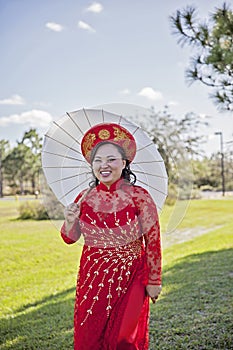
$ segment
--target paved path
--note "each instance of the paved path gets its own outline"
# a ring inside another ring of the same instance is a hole
[[[174,231],[170,233],[166,233],[162,235],[162,245],[163,249],[165,249],[175,244],[177,244],[185,242],[191,240],[196,237],[204,234],[214,230],[215,229],[222,227],[220,226],[215,226],[213,227],[207,228],[197,227],[189,229],[183,230],[174,230]]]

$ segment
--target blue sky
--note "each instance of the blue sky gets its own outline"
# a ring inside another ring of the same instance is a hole
[[[22,138],[24,131],[36,126],[41,133],[45,132],[52,119],[56,119],[67,111],[113,103],[132,104],[148,108],[153,105],[156,110],[161,110],[167,103],[172,114],[179,118],[188,112],[194,112],[204,118],[208,115],[209,127],[200,131],[208,136],[208,141],[205,147],[207,154],[219,151],[219,138],[213,135],[215,131],[222,131],[226,142],[233,139],[233,116],[228,113],[219,113],[209,97],[210,90],[198,83],[188,86],[185,81],[184,72],[189,60],[191,49],[178,46],[176,37],[172,33],[169,16],[190,3],[198,8],[200,18],[204,18],[218,6],[221,6],[223,1],[184,0],[170,0],[166,1],[148,0],[83,1],[67,0],[0,0],[0,42],[1,48],[0,83],[0,139],[7,139],[13,142]]]

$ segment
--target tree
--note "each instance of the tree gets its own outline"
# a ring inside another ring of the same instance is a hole
[[[185,114],[182,118],[178,119],[171,115],[167,106],[165,106],[163,111],[156,112],[152,106],[150,117],[144,119],[144,121],[140,123],[144,129],[148,132],[154,142],[158,147],[158,149],[164,161],[169,177],[174,176],[174,168],[176,163],[187,155],[191,156],[202,153],[201,145],[204,141],[203,137],[199,132],[199,126],[204,124],[208,125],[207,123],[202,121],[199,116],[192,112]]]
[[[42,147],[42,139],[38,134],[36,130],[37,129],[31,128],[30,130],[25,132],[21,142],[28,146],[34,154],[38,155],[39,154],[40,154]]]
[[[19,183],[21,195],[22,194],[24,193],[24,183],[27,178],[28,180],[28,174],[31,168],[31,155],[32,155],[31,151],[29,147],[21,143],[18,143],[18,145],[12,149],[12,150],[7,156],[4,161],[4,165],[6,176],[12,187],[16,188]]]
[[[201,145],[204,140],[203,136],[199,132],[199,126],[204,123],[196,113],[188,113],[180,119],[178,119],[171,115],[167,106],[166,105],[163,111],[156,112],[153,107],[147,115],[138,115],[133,118],[132,119],[139,123],[146,132],[150,135],[151,139],[157,146],[159,152],[163,158],[168,175],[169,181],[169,201],[172,205],[173,200],[180,199],[187,199],[191,197],[191,194],[193,182],[193,174],[191,160],[193,155],[201,153]]]
[[[14,147],[4,160],[5,172],[9,181],[11,186],[15,187],[19,184],[20,188],[20,192],[23,194],[25,190],[24,185],[26,181],[30,180],[32,185],[33,193],[35,190],[36,182],[38,182],[39,173],[41,165],[40,159],[41,153],[42,144],[41,142],[42,140],[37,133],[35,129],[30,129],[29,131],[24,133],[22,140],[17,142],[19,144],[15,147]]]
[[[221,171],[221,153],[214,153],[209,157],[205,157],[201,159],[197,159],[192,161],[194,173],[194,185],[198,188],[202,190],[209,190],[220,191],[222,190]],[[226,191],[233,191],[233,170],[232,153],[226,152],[224,156],[225,170],[225,185]]]
[[[9,141],[5,140],[0,140],[0,197],[3,197],[3,191],[4,173],[4,161],[6,157],[9,150],[10,144],[9,146]]]
[[[23,137],[21,143],[29,147],[32,153],[28,161],[30,161],[30,169],[28,173],[28,175],[31,181],[32,185],[33,192],[35,193],[36,186],[36,182],[38,182],[39,173],[41,166],[41,155],[42,143],[42,139],[38,134],[36,130],[37,129],[30,129],[29,131],[25,132]]]
[[[226,185],[230,184],[231,188],[232,191],[233,189],[233,140],[229,140],[231,141],[226,142],[225,149],[225,155],[224,153],[225,158],[225,162],[226,166],[225,167]]]
[[[221,179],[220,168],[218,162],[218,158],[216,154],[212,154],[210,158],[205,156],[203,159],[196,159],[192,161],[193,168],[194,172],[194,185],[198,188],[202,190],[216,190],[220,188],[221,188]]]
[[[221,110],[233,110],[233,12],[225,2],[221,8],[216,8],[214,13],[210,15],[206,22],[201,22],[196,16],[196,9],[192,5],[182,10],[177,10],[176,14],[170,18],[175,35],[178,35],[178,42],[182,47],[186,44],[192,45],[196,49],[196,53],[191,58],[190,66],[186,71],[186,77],[189,82],[199,81],[205,85],[209,86],[213,92],[210,96]]]

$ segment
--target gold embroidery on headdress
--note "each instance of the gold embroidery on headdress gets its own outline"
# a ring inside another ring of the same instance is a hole
[[[116,141],[124,139],[129,139],[129,136],[123,131],[116,127],[112,127],[114,128],[114,133],[115,137],[114,140]]]
[[[122,146],[126,151],[127,149],[127,154],[128,158],[131,158],[133,156],[134,152],[134,148],[130,147],[132,146],[131,140],[127,139],[129,140],[125,140],[122,145]]]
[[[110,135],[110,132],[108,130],[104,129],[103,129],[99,131],[98,135],[100,139],[104,140],[109,139]]]
[[[96,138],[96,135],[92,133],[88,134],[87,134],[83,143],[83,145],[84,153],[87,154],[90,149],[91,149],[94,142]]]

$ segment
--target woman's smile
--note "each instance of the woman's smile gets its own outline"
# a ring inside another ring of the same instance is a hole
[[[111,171],[109,171],[103,170],[105,171],[100,171],[100,174],[104,177],[108,177],[111,173]]]

